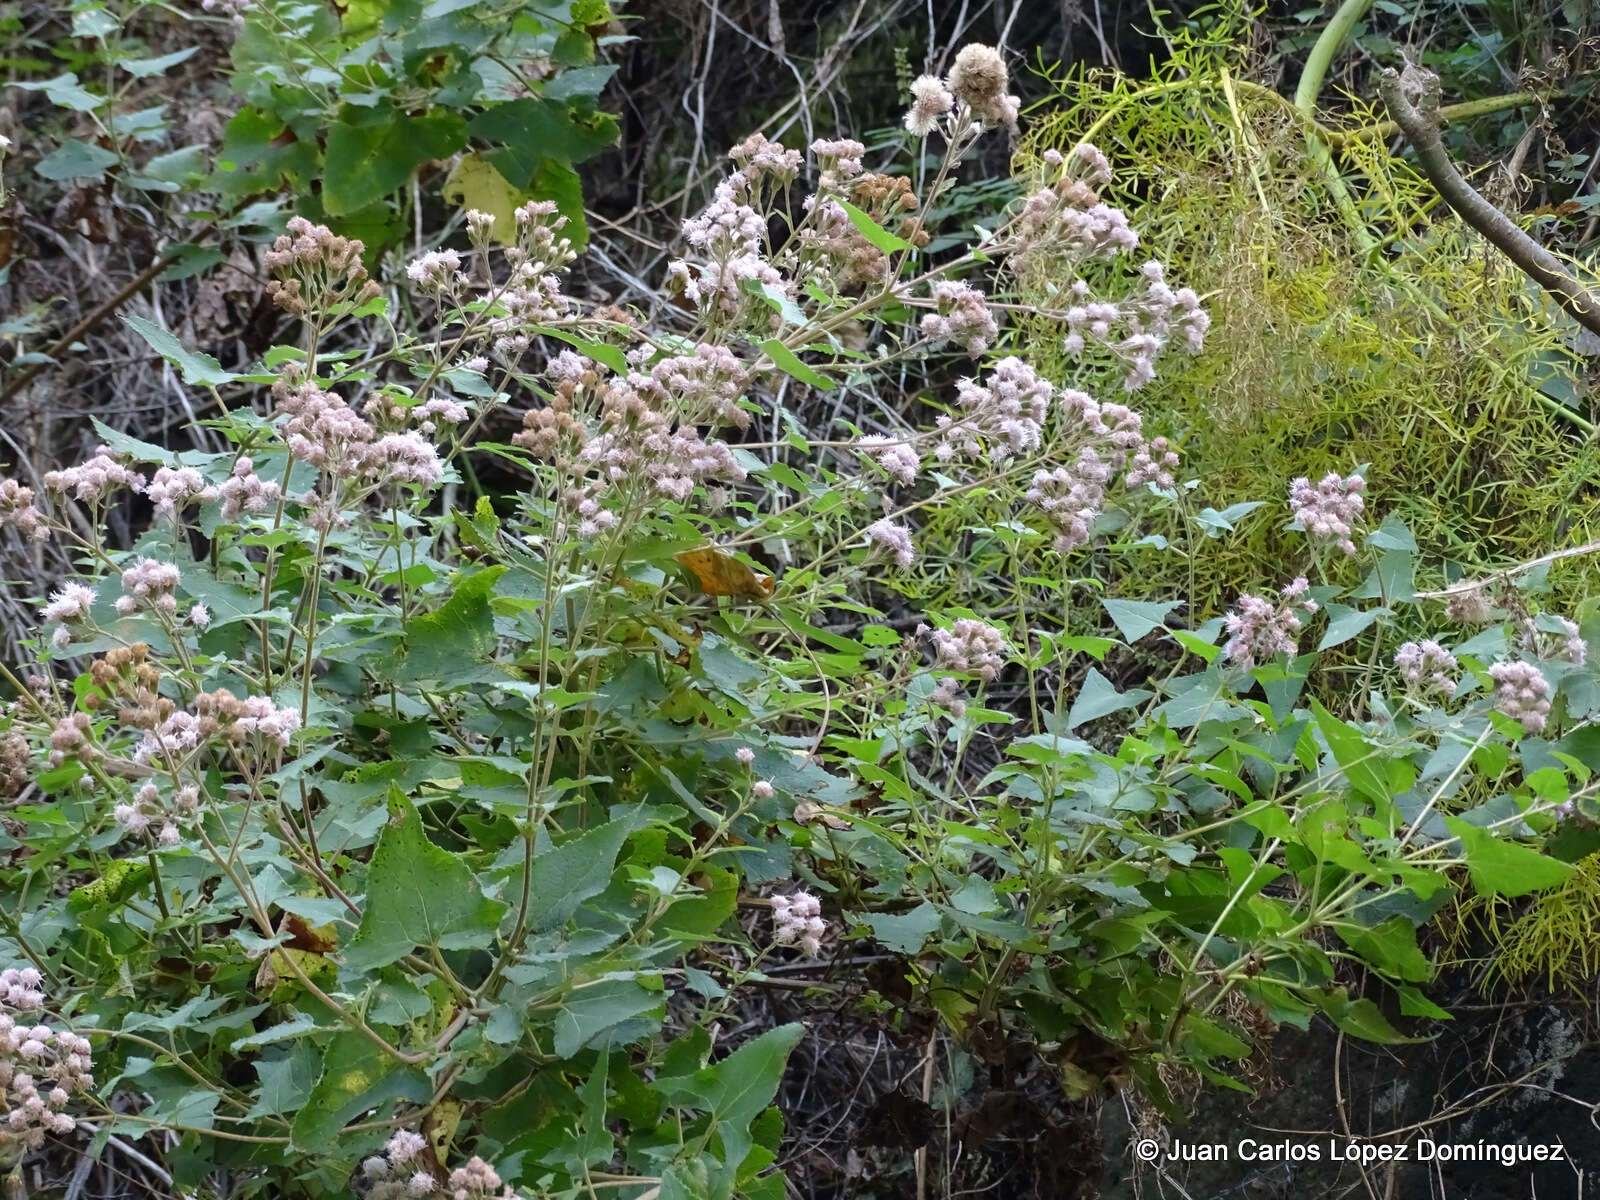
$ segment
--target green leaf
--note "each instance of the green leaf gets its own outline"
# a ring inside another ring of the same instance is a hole
[[[575,990],[554,1022],[553,1049],[561,1058],[570,1058],[603,1034],[647,1013],[654,1013],[656,1018],[651,1024],[656,1025],[665,1011],[665,992],[644,987],[632,979],[613,979]]]
[[[217,360],[209,355],[186,350],[176,336],[162,327],[142,318],[129,315],[121,319],[159,355],[177,367],[184,382],[192,386],[213,386],[233,381],[241,377],[221,368]]]
[[[1330,619],[1327,630],[1318,645],[1318,650],[1326,650],[1351,640],[1382,617],[1392,615],[1391,610],[1381,607],[1363,610],[1335,603],[1330,603],[1325,606]]]
[[[1400,1044],[1427,1040],[1408,1037],[1395,1030],[1373,1001],[1365,998],[1350,999],[1344,988],[1325,990],[1320,997],[1323,1009],[1341,1030],[1363,1040],[1385,1044]]]
[[[1445,816],[1445,825],[1460,842],[1474,886],[1480,894],[1518,896],[1557,885],[1569,877],[1573,869],[1571,865],[1545,855],[1529,847],[1505,840],[1486,830],[1458,818]]]
[[[1125,693],[1119,693],[1113,684],[1095,668],[1090,668],[1072,704],[1067,721],[1068,730],[1076,729],[1079,725],[1109,714],[1138,706],[1154,694],[1147,689],[1133,689]]]
[[[1334,927],[1339,937],[1371,966],[1387,974],[1414,983],[1426,982],[1433,976],[1433,968],[1418,946],[1413,923],[1402,915],[1396,915],[1371,928],[1342,924]]]
[[[875,222],[871,216],[846,201],[835,200],[845,212],[851,222],[862,236],[872,245],[887,255],[914,249],[913,244],[890,232]]]
[[[296,1112],[308,1099],[316,1083],[322,1059],[321,1048],[309,1041],[301,1041],[282,1057],[275,1059],[258,1059],[254,1064],[261,1085],[254,1105],[245,1116],[251,1118]]]
[[[390,822],[382,829],[369,871],[369,885],[360,926],[343,956],[347,973],[360,973],[395,962],[418,947],[461,949],[490,946],[507,905],[485,896],[474,874],[461,858],[428,842],[417,810],[396,786],[390,785]]]
[[[138,78],[145,78],[163,73],[172,67],[187,60],[199,51],[199,46],[192,46],[160,57],[145,59],[120,59],[117,64],[124,70]]]
[[[366,1038],[353,1032],[342,1032],[335,1037],[323,1058],[324,1070],[309,1098],[296,1114],[291,1129],[293,1144],[299,1151],[325,1151],[333,1149],[344,1126],[356,1116],[391,1101],[403,1099],[419,1103],[429,1100],[431,1092],[427,1076],[418,1069],[403,1067]]]
[[[1102,598],[1101,602],[1108,615],[1125,640],[1130,644],[1137,641],[1162,625],[1169,614],[1177,606],[1177,602],[1149,602],[1110,598]]]
[[[490,157],[500,172],[515,187],[529,187],[540,160],[552,160],[563,166],[582,162],[615,142],[619,129],[616,118],[607,113],[578,111],[566,102],[542,97],[528,97],[492,106],[472,120],[467,129],[473,137],[497,146]]]
[[[835,386],[834,382],[821,375],[794,355],[782,342],[775,338],[770,338],[757,344],[774,363],[783,371],[799,381],[822,390],[830,390]]]
[[[403,682],[426,680],[472,682],[471,668],[491,662],[497,641],[489,598],[497,581],[507,568],[501,564],[455,580],[448,600],[437,610],[411,619],[406,625],[404,657],[398,668],[397,679]]]
[[[574,914],[582,902],[598,894],[608,886],[618,855],[627,836],[636,826],[623,818],[591,829],[555,847],[542,849],[533,862],[527,922],[536,933],[550,930],[565,924]],[[520,873],[511,899],[520,899]]]
[[[583,338],[567,331],[540,326],[534,328],[532,332],[557,339],[572,346],[585,356],[608,367],[619,375],[628,375],[630,368],[622,351],[616,346]]]
[[[754,1146],[750,1125],[769,1104],[776,1092],[788,1058],[804,1033],[803,1025],[793,1023],[771,1030],[748,1042],[722,1061],[689,1075],[657,1080],[654,1088],[675,1105],[707,1112],[723,1144],[724,1181],[731,1184],[732,1176]]]
[[[76,140],[69,140],[37,163],[34,169],[42,178],[55,182],[74,180],[97,183],[104,178],[105,170],[119,160],[116,154],[99,146]]]
[[[70,72],[45,81],[35,82],[16,82],[8,84],[19,89],[33,91],[42,90],[54,105],[75,111],[92,111],[104,103],[106,98],[89,92],[80,85],[76,73]]]
[[[437,109],[414,117],[402,113],[387,99],[368,109],[346,104],[328,133],[322,203],[329,216],[348,215],[384,198],[409,181],[417,167],[430,160],[449,156],[466,143],[466,124],[457,113]]]
[[[906,914],[875,913],[867,915],[866,922],[872,929],[875,939],[891,952],[909,954],[919,953],[927,939],[940,928],[942,917],[933,904],[926,900]]]

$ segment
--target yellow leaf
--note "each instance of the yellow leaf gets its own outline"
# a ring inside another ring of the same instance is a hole
[[[511,185],[486,158],[478,154],[468,154],[461,158],[444,184],[442,193],[445,200],[458,203],[466,210],[474,209],[491,214],[495,219],[494,238],[503,244],[511,244],[515,239],[515,209],[531,198]]]
[[[731,555],[712,546],[677,554],[674,559],[693,573],[705,594],[743,599],[767,599],[773,595],[775,588],[773,576],[757,573]]]

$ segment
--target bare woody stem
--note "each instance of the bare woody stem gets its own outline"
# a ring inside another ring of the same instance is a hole
[[[1390,70],[1382,71],[1377,88],[1386,106],[1414,148],[1422,169],[1442,197],[1464,222],[1475,229],[1551,295],[1561,308],[1592,333],[1600,336],[1600,302],[1556,258],[1468,184],[1453,164],[1440,139],[1440,83],[1435,74],[1408,64],[1403,75]]]

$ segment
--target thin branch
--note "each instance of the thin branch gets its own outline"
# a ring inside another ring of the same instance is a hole
[[[1380,74],[1378,88],[1383,101],[1416,151],[1421,168],[1448,205],[1468,224],[1509,257],[1515,265],[1546,290],[1565,311],[1590,332],[1600,335],[1600,301],[1566,270],[1562,263],[1468,184],[1449,157],[1440,138],[1440,85],[1437,75],[1409,64],[1403,75],[1387,69]]]

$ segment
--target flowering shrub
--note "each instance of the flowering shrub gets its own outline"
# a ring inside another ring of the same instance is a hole
[[[1548,735],[1600,705],[1563,625],[1562,662],[1493,628],[1457,646],[1403,649],[1390,674],[1375,651],[1345,716],[1304,695],[1310,665],[1299,640],[1326,613],[1319,650],[1386,629],[1417,596],[1410,535],[1389,521],[1354,548],[1360,489],[1348,482],[1292,501],[1311,539],[1346,538],[1371,575],[1355,590],[1296,577],[1276,601],[1242,595],[1228,618],[1167,630],[1175,601],[1104,597],[1104,612],[1128,645],[1160,633],[1170,669],[1124,691],[1099,671],[1116,642],[1073,630],[1071,556],[1144,507],[1177,503],[1179,458],[1132,408],[1046,378],[1016,355],[975,363],[915,426],[884,404],[824,437],[784,420],[793,388],[869,393],[876,369],[946,347],[973,356],[1003,342],[998,294],[1024,274],[1058,281],[1062,344],[1116,368],[1137,392],[1169,351],[1201,352],[1207,322],[1198,298],[1144,262],[1129,217],[1098,198],[1112,168],[1093,146],[1055,158],[974,248],[931,259],[928,223],[968,147],[1018,118],[998,54],[968,46],[945,79],[918,79],[905,126],[941,156],[927,192],[868,168],[859,142],[824,139],[808,155],[749,138],[665,273],[671,304],[650,315],[578,303],[561,284],[574,252],[555,204],[522,204],[503,252],[487,213],[468,219],[468,245],[427,251],[404,272],[430,318],[366,352],[391,310],[351,242],[301,221],[272,249],[273,300],[304,321],[304,344],[273,348],[242,385],[219,429],[232,451],[179,453],[111,433],[90,460],[29,489],[7,482],[0,519],[25,539],[60,538],[85,566],[41,604],[35,661],[17,671],[0,733],[0,784],[11,799],[3,950],[72,1004],[76,1034],[30,1037],[66,1094],[89,1090],[86,1044],[104,1065],[88,1105],[113,1134],[165,1129],[213,1146],[177,1174],[231,1153],[249,1194],[560,1195],[781,1197],[780,1123],[767,1112],[799,1024],[718,1047],[711,1033],[774,958],[801,965],[868,937],[895,961],[881,987],[909,1019],[930,1012],[975,1053],[1017,1036],[1047,1057],[1074,1098],[1100,1086],[1083,1050],[1095,1039],[1116,1046],[1147,1095],[1165,1107],[1173,1069],[1219,1078],[1261,1025],[1324,1014],[1360,1037],[1398,1036],[1344,964],[1362,962],[1397,986],[1403,1012],[1433,1015],[1415,929],[1431,898],[1461,882],[1513,896],[1562,879],[1566,867],[1523,844],[1589,791],[1588,768]],[[1018,589],[1009,613],[968,611],[959,594],[920,604],[918,529],[950,511],[1011,553]],[[518,493],[461,506],[474,461],[521,473]],[[137,499],[153,522],[126,551],[102,535],[108,513]],[[65,1133],[54,1090],[40,1110],[13,1076],[24,1111]],[[874,353],[849,349],[844,334],[872,321],[882,332]],[[162,343],[181,372],[198,359]]]

